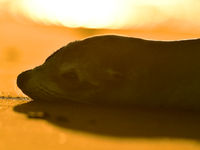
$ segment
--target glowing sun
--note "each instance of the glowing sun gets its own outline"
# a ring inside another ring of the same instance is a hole
[[[24,12],[25,11],[33,20],[37,21],[41,21],[47,23],[59,24],[70,27],[79,27],[98,28],[102,28],[106,27],[111,28],[116,28],[118,27],[113,25],[116,24],[116,20],[118,20],[117,23],[120,27],[123,23],[123,18],[122,20],[121,17],[119,9],[123,9],[124,13],[126,10],[121,0],[23,0],[21,6]]]

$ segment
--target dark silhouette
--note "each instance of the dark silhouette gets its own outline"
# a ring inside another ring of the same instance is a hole
[[[17,83],[21,90],[30,97],[39,101],[47,100],[52,101],[76,101],[86,103],[117,105],[128,105],[153,107],[180,108],[187,109],[200,110],[200,65],[199,61],[200,55],[200,39],[192,40],[164,42],[162,41],[151,41],[127,37],[110,35],[93,37],[80,41],[73,42],[57,51],[46,60],[44,64],[31,70],[24,72],[18,76]]]
[[[44,64],[31,70],[24,72],[18,76],[17,83],[24,93],[31,97],[35,101],[14,107],[15,111],[27,114],[29,118],[41,119],[45,119],[58,126],[88,132],[112,136],[129,137],[169,138],[187,138],[199,140],[200,138],[200,71],[200,65],[199,61],[200,55],[200,39],[168,42],[158,41],[150,41],[128,37],[114,36],[98,36],[79,41],[73,42],[62,48],[49,57]]]

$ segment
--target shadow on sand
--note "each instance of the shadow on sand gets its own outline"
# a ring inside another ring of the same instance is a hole
[[[200,140],[200,113],[190,111],[186,111],[164,110],[163,109],[157,110],[152,109],[126,108],[98,106],[85,104],[75,103],[48,103],[33,101],[30,102],[25,104],[19,105],[14,108],[15,111],[26,114],[30,118],[36,119],[37,118],[44,119],[55,125],[65,128],[106,135],[110,136],[127,137],[131,137],[162,138],[182,138]]]

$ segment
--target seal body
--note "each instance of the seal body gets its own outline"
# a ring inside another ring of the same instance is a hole
[[[53,54],[40,66],[22,73],[18,76],[17,83],[19,88],[30,97],[36,100],[63,101],[75,101],[87,103],[119,105],[127,105],[154,106],[190,108],[200,109],[200,39],[177,41],[153,41],[121,36],[110,35],[92,37],[79,41],[75,41],[60,49]]]

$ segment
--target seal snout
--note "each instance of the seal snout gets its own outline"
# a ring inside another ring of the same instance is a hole
[[[30,72],[28,71],[24,71],[26,72],[22,72],[22,73],[18,75],[17,80],[17,85],[20,89],[24,89],[24,86],[26,83],[30,78]]]

